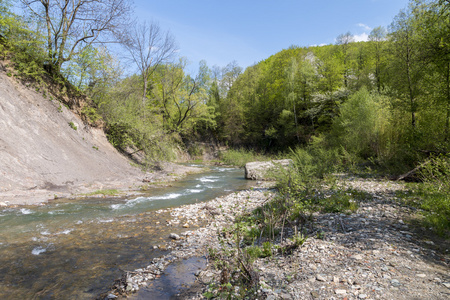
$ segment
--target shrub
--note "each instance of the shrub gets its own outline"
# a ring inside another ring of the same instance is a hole
[[[220,158],[224,163],[240,167],[244,167],[246,163],[254,161],[266,161],[272,159],[268,156],[265,156],[261,154],[256,153],[255,151],[249,150],[239,149],[237,150],[233,149],[229,149],[231,150],[224,151],[219,154]]]
[[[431,159],[426,163],[423,166],[420,172],[420,175],[424,182],[420,192],[422,200],[421,206],[426,212],[425,217],[427,222],[440,234],[445,234],[445,232],[450,230],[450,155],[441,155]]]

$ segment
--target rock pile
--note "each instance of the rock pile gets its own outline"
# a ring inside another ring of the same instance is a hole
[[[313,215],[313,221],[307,229],[309,237],[301,247],[296,249],[289,255],[278,254],[271,257],[257,260],[254,266],[260,276],[261,293],[265,299],[450,299],[449,244],[446,240],[433,240],[429,237],[422,237],[407,220],[417,211],[411,208],[400,205],[394,193],[402,189],[402,185],[384,181],[366,180],[355,178],[346,178],[342,185],[360,189],[371,194],[371,198],[361,202],[358,211],[351,215],[331,213]],[[237,215],[260,206],[272,197],[274,192],[267,187],[261,186],[255,189],[232,194],[209,202],[185,206],[168,210],[173,218],[167,225],[181,228],[185,224],[207,224],[203,227],[174,236],[169,239],[168,249],[173,250],[169,255],[156,259],[146,268],[127,273],[112,292],[119,293],[136,291],[158,276],[171,261],[185,257],[205,255],[209,247],[219,247],[218,231],[230,225]],[[206,289],[207,284],[213,281],[218,282],[220,274],[210,266],[198,273],[198,281]],[[188,299],[203,299],[203,290],[189,296]]]

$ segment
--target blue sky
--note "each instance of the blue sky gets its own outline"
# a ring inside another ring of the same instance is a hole
[[[135,12],[139,20],[157,21],[163,30],[169,30],[174,36],[178,45],[180,55],[186,57],[196,68],[200,60],[205,60],[210,67],[214,65],[222,67],[234,60],[244,69],[292,45],[305,46],[327,44],[332,44],[339,34],[350,32],[359,40],[364,40],[373,28],[380,26],[388,27],[396,14],[408,4],[409,0],[261,0],[257,1],[243,0],[238,1],[232,0],[135,0]]]

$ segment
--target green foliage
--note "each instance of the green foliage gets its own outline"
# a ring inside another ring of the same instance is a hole
[[[367,89],[363,88],[354,94],[344,103],[340,107],[340,116],[335,119],[330,135],[329,139],[338,144],[334,146],[342,147],[348,152],[358,157],[365,159],[373,157],[382,157],[387,155],[387,151],[386,147],[389,143],[389,129],[391,125],[391,120],[388,99],[374,92],[370,93]]]
[[[323,212],[328,213],[345,213],[350,214],[356,212],[359,206],[358,202],[365,199],[370,196],[370,195],[354,190],[350,189],[346,190],[336,190],[328,191],[326,195],[322,198],[318,198],[317,204],[318,208]]]
[[[442,234],[449,233],[450,229],[450,155],[441,155],[433,158],[424,164],[420,171],[420,175],[423,180],[423,184],[419,190],[419,193],[422,199],[421,206],[426,212],[426,219],[429,223],[438,233]]]
[[[71,128],[76,131],[77,130],[77,126],[72,122],[70,122],[68,123]]]
[[[0,53],[3,58],[10,58],[14,64],[14,69],[18,76],[24,79],[32,79],[40,84],[44,84],[42,77],[45,72],[43,68],[45,60],[45,55],[43,49],[44,41],[39,32],[30,29],[30,24],[20,16],[16,15],[9,10],[10,6],[10,1],[0,3]]]
[[[223,232],[224,238],[220,240],[221,247],[218,249],[209,248],[209,256],[214,265],[220,272],[220,284],[211,284],[204,296],[211,298],[215,297],[231,299],[252,299],[258,295],[259,285],[259,273],[253,267],[254,260],[268,251],[255,246],[251,246],[244,249],[240,249],[240,242],[242,235],[242,224],[236,223],[232,228]],[[229,247],[230,242],[236,246]]]
[[[84,106],[81,112],[85,117],[86,117],[90,124],[94,124],[98,121],[102,119],[101,115],[99,115],[97,111],[94,107],[88,106]]]
[[[251,150],[240,149],[236,150],[234,149],[230,149],[219,153],[220,159],[226,164],[240,167],[244,167],[246,163],[256,161],[266,161],[271,159],[271,157],[260,154],[255,151]]]
[[[117,189],[105,189],[101,190],[97,190],[90,193],[84,194],[82,195],[89,196],[99,195],[108,196],[115,196],[120,193],[119,192]]]

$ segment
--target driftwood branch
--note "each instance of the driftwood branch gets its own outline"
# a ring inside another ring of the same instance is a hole
[[[397,181],[403,180],[406,181],[416,181],[419,179],[414,176],[417,172],[418,171],[428,164],[432,160],[427,160],[421,164],[417,166],[413,169],[399,176],[396,180]]]

